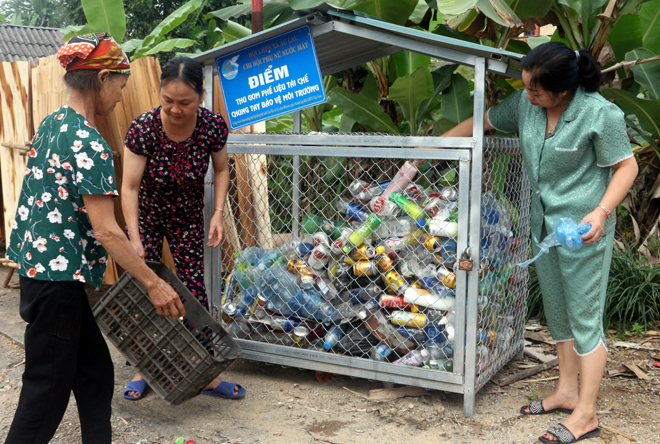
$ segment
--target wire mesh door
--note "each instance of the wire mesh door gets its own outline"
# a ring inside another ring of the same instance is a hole
[[[479,344],[465,345],[466,271],[457,271],[460,252],[466,249],[469,205],[470,150],[437,150],[436,157],[416,166],[391,149],[370,149],[366,158],[362,148],[344,149],[327,146],[289,151],[267,145],[243,150],[239,145],[232,146],[232,184],[225,213],[226,252],[222,260],[226,287],[222,302],[222,320],[230,334],[240,340],[245,358],[462,393],[464,353],[478,353],[478,381],[491,376],[514,353],[507,349],[518,343],[524,317],[526,274],[513,268],[512,263],[526,254],[528,243],[526,238],[528,195],[525,201],[526,178],[512,140],[497,139],[487,152],[482,237],[483,259],[474,269],[482,274],[483,291],[479,293]]]

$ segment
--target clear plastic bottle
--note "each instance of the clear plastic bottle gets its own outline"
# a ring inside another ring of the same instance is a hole
[[[426,221],[422,219],[417,221],[415,221],[409,218],[396,218],[398,219],[384,220],[375,232],[377,238],[382,238],[397,237],[409,235],[418,229],[425,227]]]
[[[395,364],[399,364],[411,366],[420,367],[426,362],[431,359],[428,351],[424,349],[420,350],[413,350],[407,354],[400,358],[394,361]]]
[[[337,306],[334,312],[331,317],[332,322],[336,324],[342,324],[350,322],[354,320],[359,316],[359,312],[362,308],[362,304],[356,304],[350,300]]]
[[[324,338],[324,349],[328,350],[332,349],[345,335],[344,331],[338,326],[333,326],[326,334]]]
[[[324,299],[316,290],[299,290],[295,296],[301,306],[299,316],[308,319],[314,319],[326,323],[331,322],[335,309],[331,304],[324,300]]]
[[[383,291],[381,287],[374,284],[370,284],[365,287],[361,287],[348,290],[346,290],[340,294],[339,298],[344,302],[349,301],[362,304],[368,301],[381,294]]]
[[[281,245],[279,249],[283,256],[289,259],[301,259],[303,258],[312,251],[314,247],[313,243],[305,243],[299,240],[295,240],[288,243]]]
[[[371,359],[376,361],[383,362],[387,362],[389,357],[392,353],[393,350],[386,344],[381,342],[376,346],[371,348],[370,355]]]

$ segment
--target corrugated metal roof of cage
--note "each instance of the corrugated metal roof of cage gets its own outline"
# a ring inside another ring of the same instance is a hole
[[[323,3],[317,8],[301,11],[302,17],[284,24],[270,28],[259,33],[193,56],[193,58],[206,65],[213,65],[217,58],[282,34],[306,24],[310,25],[320,68],[324,76],[401,51],[406,50],[469,66],[473,66],[478,58],[486,58],[488,71],[520,79],[520,62],[523,55],[432,33],[397,25],[354,11],[337,8]]]

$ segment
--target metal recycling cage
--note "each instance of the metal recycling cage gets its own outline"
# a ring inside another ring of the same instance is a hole
[[[359,134],[230,134],[227,147],[229,153],[255,163],[260,156],[266,156],[267,164],[287,171],[291,181],[290,189],[269,190],[265,203],[269,209],[283,199],[287,205],[279,205],[280,211],[290,213],[289,226],[280,220],[278,228],[273,225],[281,214],[272,212],[271,230],[298,238],[301,219],[306,210],[331,211],[332,205],[321,191],[329,176],[320,179],[313,166],[325,172],[328,163],[368,160],[365,177],[384,179],[407,159],[430,159],[432,166],[424,173],[436,178],[449,168],[453,173],[453,179],[444,183],[456,189],[458,198],[457,207],[458,233],[455,239],[458,253],[469,249],[475,266],[473,271],[457,271],[455,293],[455,335],[453,343],[453,369],[449,371],[419,368],[238,338],[246,359],[460,393],[464,394],[464,414],[474,415],[476,392],[516,354],[522,351],[527,291],[527,272],[522,268],[511,269],[510,264],[524,260],[528,255],[529,186],[516,139],[484,137],[486,72],[520,78],[519,55],[405,28],[323,5],[302,18],[196,56],[205,66],[207,103],[213,103],[212,79],[216,57],[304,24],[311,25],[322,73],[326,75],[405,49],[474,68],[474,136],[469,138]],[[218,250],[206,249],[205,254],[205,276],[212,307],[220,307],[223,271]],[[486,227],[491,221],[486,213],[482,219],[482,208],[506,209],[509,233]],[[213,208],[213,174],[210,168],[206,184],[206,220],[210,219]],[[361,170],[341,167],[345,187]],[[479,278],[482,260],[491,271],[490,278]],[[294,114],[294,131],[300,131],[300,112]],[[378,166],[389,161],[389,170]],[[300,193],[306,189],[314,192],[306,195]],[[266,168],[267,174],[273,174],[273,168]],[[258,171],[262,163],[253,165]]]

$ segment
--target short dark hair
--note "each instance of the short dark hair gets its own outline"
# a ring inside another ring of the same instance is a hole
[[[163,67],[161,77],[161,87],[172,81],[177,80],[181,81],[190,87],[200,95],[202,95],[204,88],[204,83],[203,68],[200,63],[190,58],[184,56],[180,56],[172,59]]]
[[[70,90],[82,93],[92,94],[96,95],[101,89],[102,85],[98,78],[99,70],[87,69],[83,69],[65,72],[64,79],[66,85]],[[127,74],[116,73],[110,72],[110,77],[112,77]]]
[[[602,77],[598,63],[588,50],[583,49],[579,50],[579,56],[565,44],[561,42],[547,42],[536,47],[522,59],[522,69],[531,73],[531,83],[534,85],[538,84],[547,91],[557,93],[576,90],[579,85],[591,92],[597,91]]]

